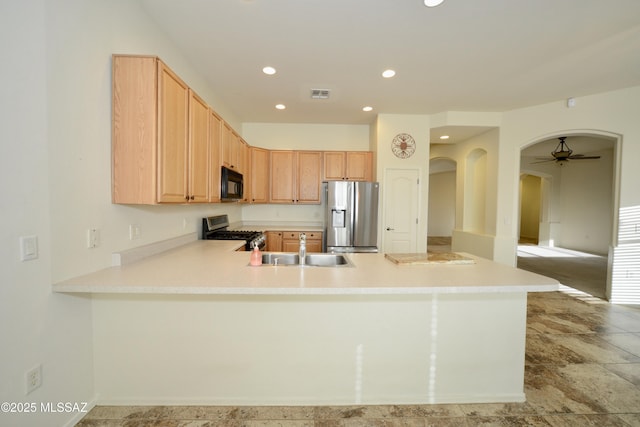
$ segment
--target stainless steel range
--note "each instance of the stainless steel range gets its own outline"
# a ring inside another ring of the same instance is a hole
[[[228,230],[229,223],[227,214],[203,218],[202,235],[203,240],[242,240],[246,241],[245,248],[247,251],[252,250],[256,244],[261,251],[266,247],[266,238],[265,234],[259,231]]]

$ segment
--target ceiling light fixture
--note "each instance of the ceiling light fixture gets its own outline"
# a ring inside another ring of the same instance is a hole
[[[366,106],[362,108],[363,111],[368,112],[372,111],[373,109],[374,108],[370,106]]]
[[[270,75],[274,75],[276,73],[276,69],[273,67],[269,66],[265,66],[262,70],[264,74]]]
[[[286,106],[283,104],[278,104],[274,107],[277,109],[282,110],[286,109]]]
[[[445,0],[424,0],[424,5],[427,7],[434,7],[440,5]]]
[[[386,69],[388,70],[383,71],[382,76],[385,78],[389,78],[394,77],[396,73],[395,71],[391,69]]]
[[[443,140],[449,139],[449,136],[447,135],[443,135],[439,137],[442,141]]]

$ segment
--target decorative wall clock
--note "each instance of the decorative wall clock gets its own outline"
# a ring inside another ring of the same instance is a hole
[[[404,159],[411,157],[415,151],[415,142],[414,138],[410,135],[405,133],[400,133],[393,138],[391,145],[391,149],[394,155],[399,158]]]

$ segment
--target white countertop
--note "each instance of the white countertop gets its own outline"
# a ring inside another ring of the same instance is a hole
[[[345,254],[353,263],[354,267],[272,266],[253,267],[249,265],[250,252],[235,252],[244,242],[232,241],[210,241],[198,240],[127,265],[112,267],[52,285],[55,292],[87,293],[174,294],[265,295],[381,295],[406,294],[526,292],[553,291],[558,289],[559,283],[554,279],[504,265],[466,254],[476,260],[476,264],[466,265],[397,265],[386,259],[383,254]]]

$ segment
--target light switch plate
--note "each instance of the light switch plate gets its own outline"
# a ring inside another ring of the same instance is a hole
[[[37,236],[24,236],[20,237],[20,257],[21,261],[33,260],[38,258],[38,241]]]

